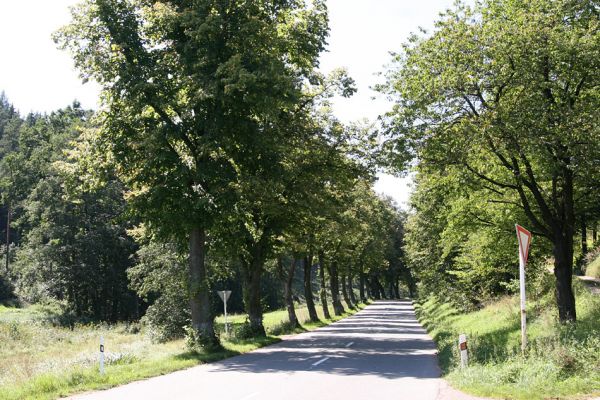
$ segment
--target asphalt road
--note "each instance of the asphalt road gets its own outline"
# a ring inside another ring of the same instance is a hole
[[[277,344],[243,355],[103,391],[76,396],[72,399],[98,400],[115,399],[169,399],[260,400],[373,399],[437,399],[441,382],[435,351],[435,346],[416,319],[411,303],[407,301],[378,301],[353,316],[314,331],[294,336]]]

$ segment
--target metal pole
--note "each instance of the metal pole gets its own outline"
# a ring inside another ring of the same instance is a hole
[[[522,353],[525,353],[527,344],[526,327],[526,308],[525,275],[525,262],[522,255],[520,250],[519,253],[519,267],[520,289],[520,298],[521,320],[521,333],[522,343],[521,347]]]
[[[225,326],[225,330],[227,337],[228,335],[228,331],[227,314],[227,304],[226,291],[224,294],[224,308]]]

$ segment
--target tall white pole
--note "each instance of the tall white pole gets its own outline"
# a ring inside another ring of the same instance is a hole
[[[227,299],[225,298],[224,304],[224,308],[225,326],[225,330],[227,337],[228,335],[228,331],[227,314]]]
[[[522,251],[519,251],[519,267],[520,289],[520,299],[521,321],[521,333],[522,343],[521,347],[522,353],[525,353],[527,344],[526,325],[526,303],[525,280],[525,261],[523,257]]]

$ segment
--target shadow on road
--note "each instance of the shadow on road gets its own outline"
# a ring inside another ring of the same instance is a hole
[[[411,304],[407,301],[378,301],[355,315],[328,326],[289,339],[274,345],[266,347],[251,353],[221,361],[219,371],[230,371],[254,373],[279,372],[291,374],[308,371],[324,374],[353,375],[374,375],[391,379],[404,377],[423,378],[438,378],[440,374],[437,362],[435,345],[417,321]]]

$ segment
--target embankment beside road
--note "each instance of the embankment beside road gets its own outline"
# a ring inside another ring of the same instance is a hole
[[[525,356],[521,355],[519,308],[519,297],[506,297],[491,303],[479,310],[470,312],[461,312],[449,302],[433,297],[421,301],[415,305],[419,320],[435,340],[439,351],[439,361],[445,378],[455,387],[473,395],[514,399],[575,399],[588,398],[600,395],[600,296],[593,295],[580,284],[576,283],[576,292],[578,319],[576,324],[562,325],[558,323],[557,313],[552,291],[528,303],[528,350]],[[457,341],[460,333],[468,334],[469,367],[461,370]]]

